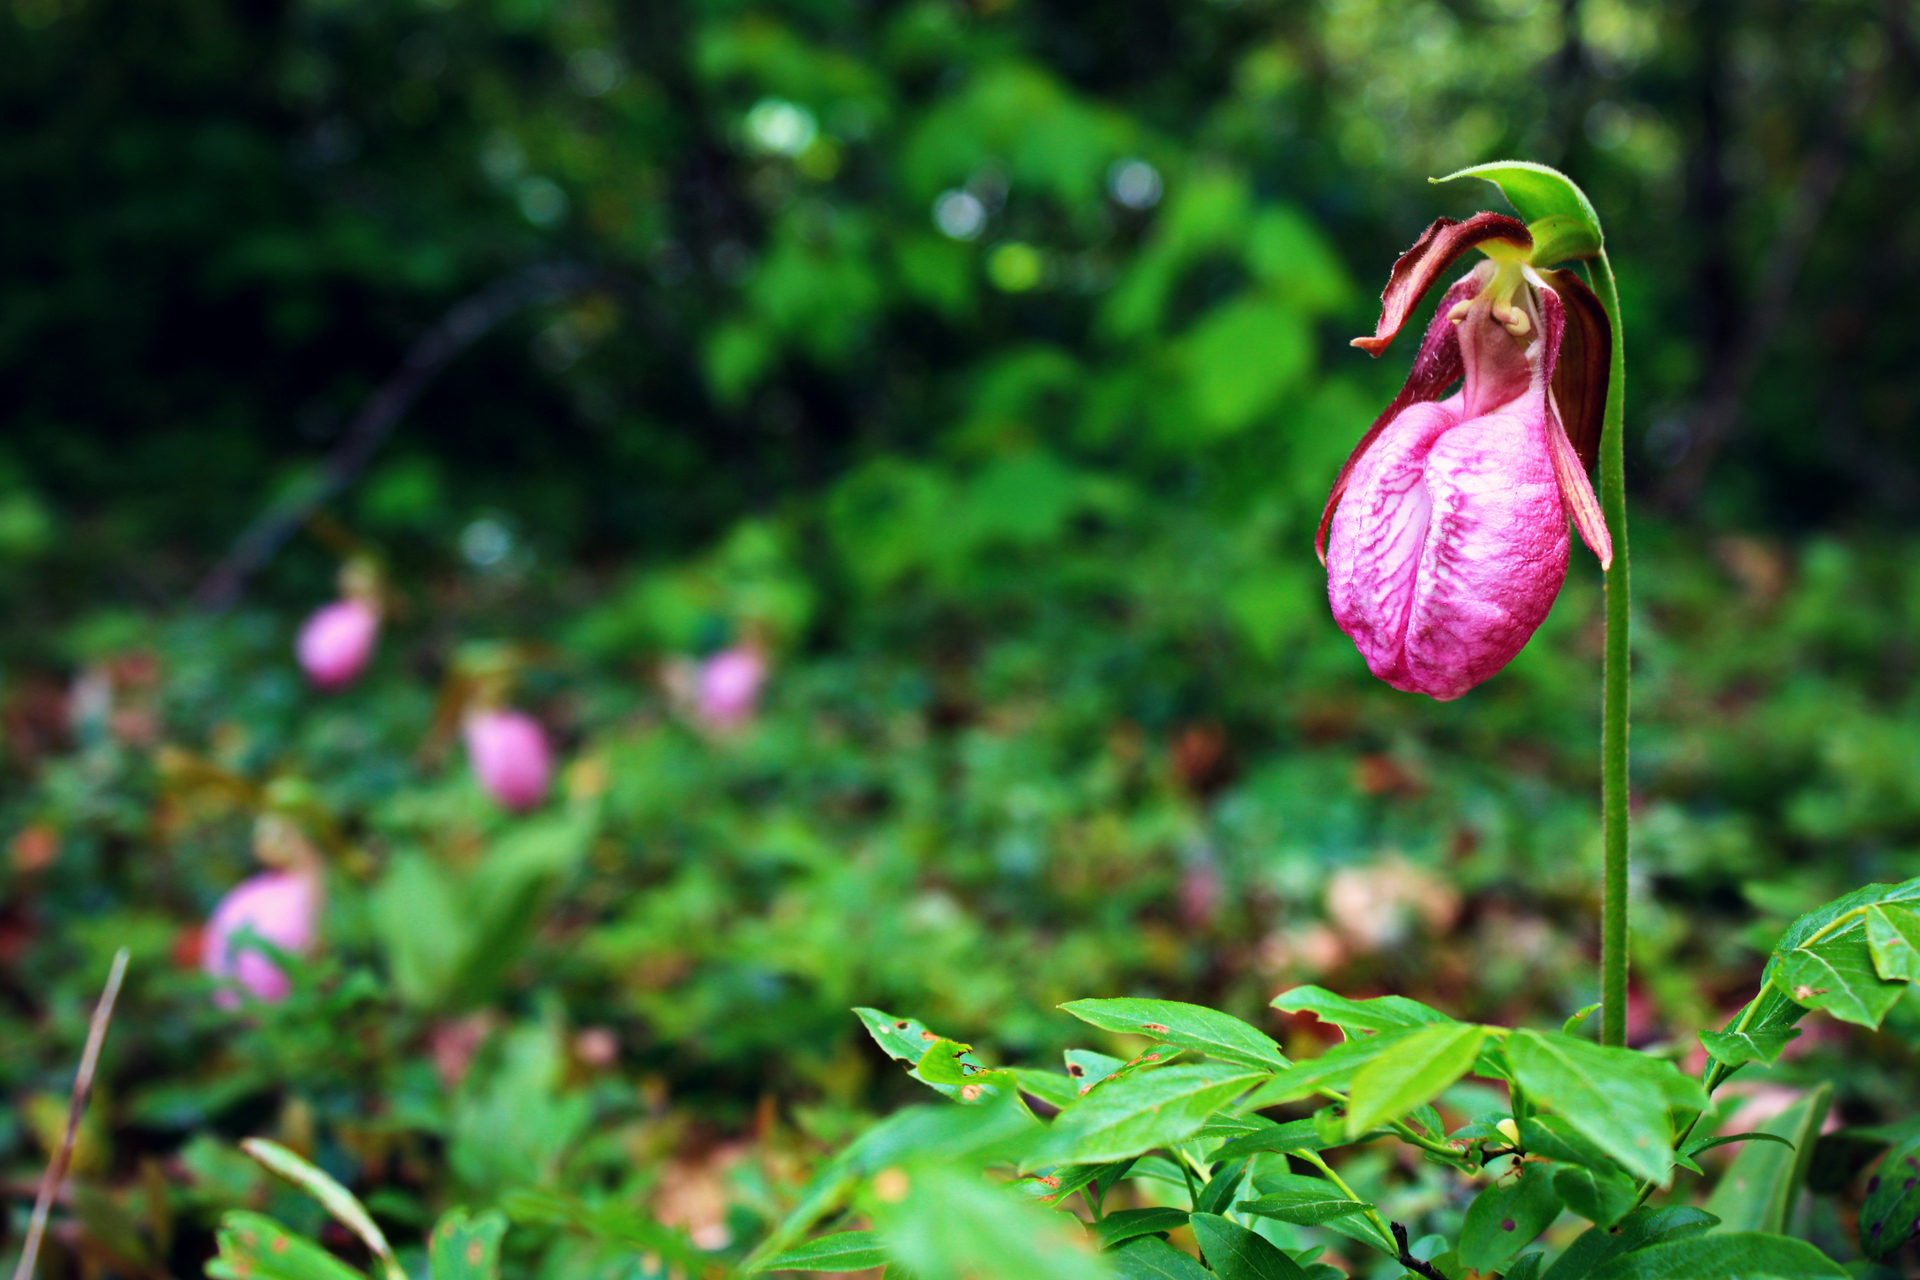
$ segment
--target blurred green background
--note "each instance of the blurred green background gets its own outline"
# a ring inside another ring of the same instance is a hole
[[[1920,594],[1912,511],[1920,491],[1916,130],[1920,14],[1909,0],[1221,0],[1181,3],[480,0],[11,0],[0,12],[0,415],[0,837],[0,1253],[11,1257],[108,955],[135,950],[70,1213],[43,1275],[195,1275],[220,1209],[249,1202],[306,1222],[230,1145],[269,1132],[317,1157],[406,1235],[447,1205],[537,1189],[615,1204],[715,1248],[745,1248],[822,1152],[910,1091],[846,1010],[894,1008],[1023,1063],[1085,1040],[1056,1002],[1132,993],[1211,1001],[1286,1035],[1265,1000],[1290,983],[1408,992],[1465,1016],[1557,1022],[1594,992],[1599,572],[1583,551],[1542,633],[1504,675],[1447,706],[1378,686],[1328,616],[1311,534],[1334,471],[1404,375],[1410,342],[1375,363],[1354,350],[1394,256],[1433,218],[1496,205],[1493,188],[1425,179],[1506,155],[1564,167],[1600,208],[1627,312],[1629,488],[1635,505],[1638,1041],[1682,1036],[1746,997],[1781,922],[1854,884],[1920,872]],[[282,1006],[217,1011],[192,960],[196,924],[253,865],[248,836],[273,782],[329,860],[324,946]],[[569,765],[561,798],[528,819],[501,816],[465,776],[436,699],[470,641],[518,645],[521,702],[551,728]],[[303,687],[290,639],[352,549],[378,554],[400,599],[370,675],[333,698]],[[691,729],[661,686],[664,661],[761,637],[775,664],[762,715],[734,736]],[[1844,1074],[1843,1106],[1863,1118],[1916,1091],[1910,1008],[1879,1036],[1834,1032],[1780,1076]],[[509,1238],[522,1266],[555,1276],[628,1274],[617,1249],[538,1228]],[[355,421],[413,360],[435,373],[360,467]],[[276,502],[303,516],[244,579],[207,579]],[[329,464],[349,482],[303,505]]]

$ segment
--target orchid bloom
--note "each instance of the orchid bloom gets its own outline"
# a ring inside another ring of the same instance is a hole
[[[211,915],[203,937],[201,963],[207,974],[228,984],[214,998],[222,1008],[237,1008],[239,999],[235,984],[262,1001],[277,1002],[289,993],[289,980],[275,962],[238,935],[244,930],[286,953],[304,955],[314,943],[321,898],[319,879],[314,870],[304,869],[266,872],[243,881],[224,896]]]
[[[342,689],[358,676],[371,658],[380,623],[380,612],[371,601],[357,597],[347,597],[324,606],[311,615],[303,625],[296,640],[296,655],[300,665],[316,688],[326,691]]]
[[[471,768],[482,787],[501,805],[516,812],[537,807],[546,797],[553,774],[552,756],[544,729],[531,716],[516,710],[482,709],[469,712],[462,725]]]
[[[1606,390],[1609,331],[1597,298],[1571,271],[1538,271],[1529,261],[1535,242],[1524,223],[1483,212],[1461,224],[1442,218],[1394,265],[1375,334],[1353,342],[1375,356],[1385,350],[1436,277],[1470,247],[1489,257],[1446,290],[1400,393],[1359,442],[1333,486],[1319,530],[1318,549],[1328,569],[1331,611],[1377,676],[1396,688],[1450,701],[1499,671],[1522,649],[1547,614],[1563,582],[1570,554],[1569,518],[1605,568],[1611,563],[1611,540],[1586,472],[1597,446]]]

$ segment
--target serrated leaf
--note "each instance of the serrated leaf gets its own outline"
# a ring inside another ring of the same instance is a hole
[[[1148,1036],[1162,1043],[1195,1050],[1224,1061],[1277,1070],[1289,1064],[1275,1040],[1235,1017],[1203,1006],[1171,1001],[1118,998],[1077,1000],[1058,1006],[1081,1020],[1113,1032]]]
[[[1232,1063],[1189,1063],[1123,1076],[1105,1081],[1059,1116],[1022,1167],[1064,1163],[1092,1163],[1120,1159],[1187,1138],[1203,1125],[1208,1117],[1265,1077]]]
[[[1832,1084],[1823,1084],[1784,1110],[1762,1128],[1793,1145],[1762,1142],[1745,1145],[1703,1207],[1721,1219],[1728,1231],[1780,1232],[1785,1226],[1787,1215],[1802,1185],[1817,1134],[1831,1106]]]
[[[1521,217],[1530,224],[1555,219],[1543,231],[1553,242],[1554,259],[1541,258],[1538,264],[1544,266],[1565,257],[1588,257],[1600,251],[1604,237],[1596,211],[1582,190],[1564,174],[1545,165],[1524,161],[1496,161],[1466,168],[1430,181],[1448,182],[1465,177],[1477,177],[1496,185]]]
[[[1271,1242],[1217,1214],[1197,1213],[1191,1217],[1191,1226],[1204,1258],[1215,1274],[1225,1280],[1305,1280],[1305,1273],[1295,1261]]]
[[[1868,1195],[1859,1217],[1859,1230],[1862,1249],[1871,1258],[1883,1258],[1920,1232],[1920,1136],[1891,1147],[1869,1183]]]
[[[1787,1044],[1801,1034],[1797,1028],[1777,1027],[1761,1031],[1703,1031],[1699,1033],[1700,1041],[1714,1059],[1728,1067],[1756,1061],[1769,1065],[1774,1063]]]
[[[1441,1094],[1472,1067],[1486,1033],[1482,1027],[1462,1024],[1438,1024],[1419,1028],[1355,1073],[1350,1086],[1345,1130],[1350,1141],[1372,1129],[1375,1125],[1399,1119]]]
[[[1271,1001],[1271,1007],[1287,1012],[1310,1012],[1323,1021],[1339,1027],[1350,1034],[1362,1031],[1374,1032],[1453,1022],[1452,1018],[1406,997],[1391,995],[1355,1001],[1313,985],[1304,985],[1282,993]]]
[[[1509,1035],[1505,1051],[1517,1078],[1530,1100],[1555,1112],[1575,1130],[1638,1177],[1664,1182],[1674,1158],[1667,1108],[1682,1096],[1684,1084],[1698,1097],[1693,1109],[1704,1109],[1706,1099],[1697,1082],[1688,1080],[1669,1062],[1658,1061],[1626,1049],[1598,1045],[1558,1033],[1518,1030]]]
[[[1467,1210],[1457,1246],[1461,1263],[1476,1270],[1489,1270],[1499,1266],[1539,1235],[1559,1213],[1562,1204],[1555,1190],[1550,1166],[1526,1161],[1482,1190]]]
[[[1554,1191],[1566,1208],[1599,1227],[1610,1227],[1633,1209],[1638,1198],[1638,1185],[1624,1176],[1599,1173],[1585,1167],[1560,1167],[1553,1171]]]
[[[877,1232],[867,1230],[840,1232],[821,1237],[786,1251],[758,1265],[755,1271],[792,1271],[843,1272],[869,1269],[886,1265],[888,1259]]]
[[[1683,1239],[1708,1231],[1719,1222],[1714,1216],[1689,1206],[1673,1206],[1661,1208],[1639,1208],[1630,1213],[1611,1229],[1596,1226],[1580,1235],[1548,1269],[1540,1280],[1581,1280],[1612,1259],[1656,1243]]]
[[[1103,1255],[1118,1274],[1128,1280],[1213,1280],[1213,1275],[1190,1256],[1154,1236],[1144,1236],[1129,1241]]]
[[[217,1237],[219,1254],[206,1264],[206,1274],[216,1280],[367,1280],[361,1272],[345,1264],[314,1243],[292,1233],[273,1219],[254,1213],[236,1210],[223,1215]]]
[[[1320,1225],[1334,1218],[1349,1216],[1373,1206],[1355,1200],[1324,1179],[1289,1173],[1257,1173],[1254,1180],[1258,1198],[1239,1202],[1234,1206],[1240,1210],[1303,1226]]]
[[[1802,1277],[1845,1277],[1850,1274],[1809,1243],[1777,1235],[1746,1231],[1742,1232],[1714,1232],[1656,1244],[1617,1257],[1592,1272],[1589,1280],[1747,1280],[1760,1276],[1781,1280],[1798,1280]]]
[[[430,1280],[498,1280],[500,1244],[507,1226],[506,1217],[497,1210],[490,1210],[477,1216],[470,1216],[464,1208],[456,1207],[444,1215],[434,1228],[429,1240]]]
[[[1101,1221],[1089,1225],[1089,1229],[1102,1248],[1110,1248],[1137,1237],[1168,1233],[1187,1224],[1188,1211],[1165,1207],[1123,1210],[1107,1214]]]
[[[1882,979],[1912,982],[1920,981],[1920,911],[1907,904],[1887,903],[1872,907],[1866,914],[1868,945],[1877,973]]]

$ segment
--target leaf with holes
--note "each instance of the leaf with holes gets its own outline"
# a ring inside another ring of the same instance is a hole
[[[1171,1001],[1118,998],[1114,999],[1084,999],[1061,1005],[1062,1009],[1091,1024],[1113,1032],[1148,1036],[1159,1042],[1195,1050],[1224,1061],[1277,1070],[1289,1064],[1275,1041],[1250,1025],[1231,1016],[1203,1006]]]
[[[856,1007],[854,1011],[878,1046],[890,1057],[906,1069],[908,1074],[949,1097],[959,1097],[959,1084],[926,1082],[919,1072],[918,1066],[930,1046],[943,1039],[915,1019],[898,1017],[873,1008]]]

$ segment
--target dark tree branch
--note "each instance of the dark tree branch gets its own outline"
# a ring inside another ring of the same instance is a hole
[[[1407,1228],[1399,1222],[1391,1222],[1390,1227],[1398,1249],[1398,1261],[1405,1269],[1430,1280],[1446,1280],[1446,1277],[1429,1263],[1419,1260],[1411,1255]]]
[[[346,489],[360,474],[420,394],[447,365],[491,329],[518,311],[563,297],[588,286],[597,278],[584,268],[562,263],[535,264],[495,283],[456,304],[413,344],[394,373],[366,399],[334,450],[310,476],[269,505],[238,538],[225,557],[201,582],[192,597],[198,606],[219,611],[236,603],[252,575],[260,570],[315,511]]]

